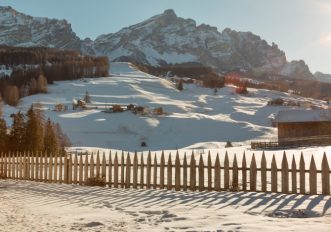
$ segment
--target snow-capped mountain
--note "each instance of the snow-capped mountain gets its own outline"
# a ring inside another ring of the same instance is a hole
[[[10,7],[0,7],[0,44],[3,44],[13,46],[44,46],[62,49],[80,49],[81,45],[81,41],[72,30],[70,24],[65,20],[61,20],[37,17],[32,17],[16,11]]]
[[[198,26],[193,19],[185,19],[178,17],[173,10],[167,10],[163,13],[152,17],[140,23],[122,29],[115,33],[101,35],[93,41],[89,39],[80,40],[72,30],[70,25],[64,20],[59,20],[33,17],[20,13],[9,7],[0,7],[0,43],[15,46],[45,46],[63,49],[76,49],[91,55],[107,55],[111,61],[132,61],[155,66],[179,63],[198,63],[224,71],[238,69],[252,70],[261,73],[286,76],[293,78],[310,79],[314,78],[307,65],[302,61],[296,61],[288,62],[284,52],[280,50],[276,44],[270,45],[258,36],[250,32],[238,32],[228,28],[219,33],[218,28],[203,24]]]
[[[227,28],[220,33],[216,27],[212,27],[207,25],[196,25],[195,21],[191,19],[185,19],[178,17],[173,10],[166,10],[163,14],[157,15],[147,20],[140,23],[123,29],[116,33],[99,36],[92,44],[92,49],[95,54],[101,54],[109,56],[112,60],[121,61],[137,61],[154,66],[173,63],[196,62],[207,66],[211,66],[220,70],[231,70],[240,68],[265,72],[269,73],[301,78],[312,78],[312,75],[307,66],[303,61],[297,62],[287,62],[286,57],[284,52],[280,50],[276,44],[269,45],[266,41],[250,32],[238,32]]]

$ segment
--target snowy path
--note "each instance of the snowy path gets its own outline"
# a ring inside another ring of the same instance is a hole
[[[236,193],[224,192],[217,193],[213,192],[176,192],[157,190],[112,189],[95,187],[87,187],[26,182],[5,181],[0,180],[0,231],[269,231],[330,231],[331,223],[331,197],[254,193],[234,192]],[[283,212],[290,209],[298,209],[307,210],[308,215],[317,216],[309,218],[277,218],[267,216],[276,210]]]

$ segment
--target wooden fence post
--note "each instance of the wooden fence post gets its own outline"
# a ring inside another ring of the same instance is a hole
[[[291,167],[292,171],[291,170],[292,182],[292,194],[296,194],[297,192],[297,170],[296,163],[294,155],[292,157],[292,163]]]
[[[278,183],[277,182],[277,166],[275,158],[275,155],[273,155],[271,167],[271,191],[273,192],[277,192]]]
[[[81,153],[80,152],[79,163],[79,176],[78,180],[80,186],[81,185],[83,184],[83,156],[82,158],[83,154]]]
[[[92,151],[90,159],[90,178],[94,178],[95,177],[94,172],[95,165],[94,164],[94,155]]]
[[[72,184],[72,156],[73,155],[69,154],[68,167],[68,184]]]
[[[131,162],[129,153],[127,153],[126,166],[126,182],[125,186],[126,188],[130,188],[131,182],[130,184],[131,178]]]
[[[305,194],[305,162],[303,157],[303,153],[301,153],[300,160],[300,194]]]
[[[48,167],[49,163],[48,162],[48,157],[46,153],[43,157],[44,171],[43,170],[44,175],[44,179],[43,177],[44,182],[47,182],[48,178]]]
[[[165,160],[164,153],[162,150],[160,165],[160,189],[164,189],[164,181],[165,177],[164,173],[165,169]]]
[[[89,170],[89,164],[88,153],[85,154],[84,170],[84,184],[86,185],[88,183],[89,175],[88,176]]]
[[[146,183],[146,188],[149,189],[151,188],[151,152],[149,151],[147,158],[147,163],[146,170],[147,168],[146,172],[147,174]]]
[[[238,174],[238,167],[236,154],[234,154],[233,166],[232,175],[232,187],[233,191],[239,191],[239,187]]]
[[[121,159],[121,174],[120,187],[123,188],[124,188],[125,184],[125,168],[124,157],[124,153],[122,150]]]
[[[34,167],[35,169],[34,164],[34,154],[33,152],[30,158],[31,162],[30,160],[30,180],[34,180]],[[13,160],[14,155],[13,153],[11,158],[12,162],[12,178],[13,178],[15,174],[14,175],[15,171],[15,166],[13,165],[14,163],[14,158]]]
[[[229,190],[230,189],[229,182],[229,160],[227,150],[225,154],[224,165],[224,186],[225,190]]]
[[[102,167],[101,173],[101,177],[106,183],[106,161],[105,152],[103,152],[102,161],[102,165],[101,169]]]
[[[264,150],[262,154],[261,165],[261,184],[262,192],[266,192],[267,190],[267,167],[265,155]]]
[[[20,153],[19,159],[18,163],[19,161],[19,179],[22,180],[23,178],[23,155],[24,154]],[[5,155],[4,153],[3,159],[3,163],[4,163],[4,159]],[[3,170],[3,176],[4,174],[4,168]]]
[[[199,165],[198,170],[199,168],[199,190],[200,192],[205,190],[204,185],[204,164],[202,156],[202,154],[200,154]]]
[[[256,191],[256,187],[257,173],[257,169],[255,155],[254,152],[251,160],[250,169],[250,191]]]
[[[8,168],[7,169],[8,171],[7,178],[11,178],[11,169],[12,169],[11,165],[12,167],[11,163],[11,159],[12,153],[8,153],[7,160],[7,164]]]
[[[15,161],[16,159],[15,164],[15,179],[18,180],[19,178],[19,166],[20,168],[19,159],[19,152],[16,152]],[[36,180],[38,180],[37,176],[36,175]],[[38,158],[36,158],[36,161],[38,161]],[[37,166],[36,169],[36,174],[38,170],[37,171]]]
[[[23,160],[22,159],[23,165],[23,180],[26,180],[27,178],[26,172],[27,168],[26,155],[26,153],[24,153]],[[5,158],[5,174],[7,178],[7,159],[8,153]]]
[[[242,187],[243,191],[247,191],[247,169],[246,156],[244,151],[243,155],[242,164]]]
[[[68,184],[68,179],[69,165],[69,161],[68,157],[65,157],[64,160],[64,183],[67,184]]]
[[[208,191],[212,191],[212,165],[210,152],[209,150],[208,155],[207,173],[208,175]]]
[[[16,174],[15,176],[16,172],[16,160],[15,153],[12,153],[12,179],[16,179]],[[34,179],[34,173],[33,174],[33,181]],[[32,170],[34,171],[34,169]]]
[[[180,179],[180,173],[181,175],[180,168],[180,162],[178,150],[177,151],[175,162],[175,189],[176,191],[180,191],[181,188],[180,183],[181,182]]]
[[[317,193],[317,172],[315,163],[313,154],[311,158],[310,169],[309,177],[310,187],[310,195],[316,195]]]
[[[217,152],[217,154],[214,167],[214,185],[215,191],[221,191],[221,179],[220,164],[219,155]]]
[[[153,175],[154,179],[153,184],[153,188],[156,189],[157,187],[157,159],[156,152],[154,156],[154,161],[153,166],[154,164],[153,169]]]
[[[133,166],[133,188],[135,189],[137,188],[138,172],[138,162],[137,153],[136,151],[134,155]]]
[[[114,166],[114,188],[118,188],[118,173],[119,169],[118,160],[117,152],[115,153]]]
[[[329,177],[330,170],[327,158],[325,153],[324,151],[322,162],[322,194],[325,195],[330,195],[330,175]]]
[[[172,190],[172,165],[171,154],[170,152],[168,157],[167,172],[167,190]]]
[[[11,158],[10,160],[11,153],[8,153],[6,160],[7,166],[7,178],[11,178]]]
[[[282,177],[282,193],[287,194],[289,193],[289,184],[288,163],[285,151],[284,151],[282,159],[282,169],[281,173]]]
[[[63,181],[62,176],[63,174],[62,175],[64,167],[63,166],[63,161],[62,160],[63,158],[60,154],[59,159],[59,181],[60,185]]]
[[[97,154],[96,163],[96,176],[97,178],[101,178],[100,173],[100,154],[98,150]]]
[[[192,152],[190,164],[190,190],[192,191],[196,191],[196,163],[193,151]]]
[[[76,184],[78,183],[78,156],[76,151],[74,158],[74,166],[73,179],[73,183]]]
[[[26,157],[25,158],[25,162],[26,166],[25,173],[26,178],[24,179],[29,180],[30,180],[30,170],[29,172],[30,165],[30,161],[29,163],[30,159],[30,152],[28,152]],[[9,167],[8,163],[9,165],[9,156],[7,156],[7,164]]]
[[[112,160],[111,149],[109,152],[109,159],[108,163],[109,161],[108,172],[108,182],[109,180],[108,185],[109,188],[112,187]]]
[[[140,187],[141,189],[144,188],[144,163],[143,152],[141,153],[141,157],[140,172]]]
[[[35,174],[34,174],[36,182],[37,181],[39,181],[39,155],[38,157],[39,153],[40,152],[36,152],[35,161]],[[18,180],[19,177],[19,172],[18,174],[19,164],[19,155],[17,152],[16,161],[17,166],[16,164],[17,171],[16,169],[16,176]]]
[[[183,169],[183,190],[186,191],[187,191],[188,187],[187,181],[188,177],[187,172],[188,165],[187,164],[187,160],[186,151],[184,154]]]
[[[40,165],[40,179],[38,180],[43,181],[44,181],[44,177],[43,173],[44,167],[44,156],[46,156],[42,153],[41,152],[39,157],[40,159],[40,163],[39,161]],[[24,162],[23,164],[23,170],[24,168]],[[24,161],[24,156],[23,158],[23,163]]]
[[[53,160],[52,153],[49,158],[49,164],[48,171],[49,173],[48,178],[48,182],[51,182],[49,183],[53,182]]]
[[[55,154],[54,159],[54,179],[55,183],[58,183],[58,154]]]

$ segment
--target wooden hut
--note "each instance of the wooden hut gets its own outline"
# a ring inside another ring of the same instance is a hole
[[[325,110],[317,109],[315,110],[288,110],[280,111],[276,117],[275,122],[277,123],[278,133],[278,137],[279,145],[314,145],[331,144],[331,110]]]

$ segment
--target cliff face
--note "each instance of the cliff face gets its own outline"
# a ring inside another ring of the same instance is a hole
[[[276,44],[269,45],[266,41],[250,32],[238,32],[227,28],[220,33],[215,27],[207,25],[197,25],[194,20],[177,17],[173,10],[166,10],[163,14],[157,15],[147,20],[140,23],[123,29],[116,33],[99,36],[89,47],[93,54],[100,54],[107,55],[111,60],[124,61],[132,61],[155,66],[166,64],[193,62],[200,63],[221,70],[245,69],[252,70],[256,70],[272,74],[277,74],[291,77],[308,79],[313,76],[304,62],[287,62],[286,57],[284,52],[280,50]]]
[[[79,50],[81,46],[81,41],[72,30],[70,24],[66,20],[48,19],[49,18],[32,17],[19,12],[9,7],[0,7],[0,44],[3,44],[13,46],[41,46],[52,47],[62,49],[72,49]]]
[[[227,28],[220,33],[217,28],[206,25],[197,25],[193,19],[185,19],[178,17],[173,10],[167,10],[163,13],[152,17],[140,23],[122,29],[118,32],[99,36],[93,41],[89,39],[80,40],[72,30],[70,25],[64,20],[31,17],[18,12],[9,7],[0,7],[0,43],[15,46],[43,46],[59,48],[80,50],[84,53],[92,55],[107,55],[111,61],[131,61],[154,66],[158,66],[166,64],[185,63],[191,62],[198,63],[223,71],[239,69],[254,70],[261,72],[286,76],[292,78],[310,79],[314,78],[307,65],[302,61],[287,62],[284,52],[280,50],[276,44],[269,45],[266,41],[250,32],[238,32]]]

